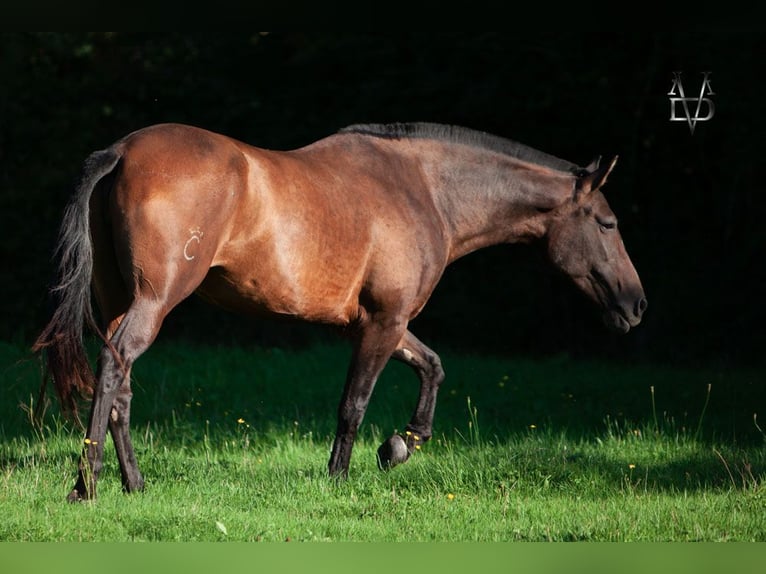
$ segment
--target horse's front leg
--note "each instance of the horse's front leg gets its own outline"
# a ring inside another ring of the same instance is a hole
[[[380,468],[385,470],[407,461],[413,452],[419,448],[422,443],[430,439],[432,435],[432,427],[438,390],[445,377],[439,356],[414,336],[411,332],[407,331],[397,346],[392,356],[412,367],[420,379],[420,390],[418,402],[410,421],[403,434],[395,434],[385,441],[378,449],[378,463]]]
[[[376,382],[406,328],[406,322],[398,318],[378,315],[369,318],[359,326],[358,334],[354,343],[352,357],[343,394],[338,411],[338,420],[336,434],[328,467],[331,476],[347,477],[354,440],[362,421]]]

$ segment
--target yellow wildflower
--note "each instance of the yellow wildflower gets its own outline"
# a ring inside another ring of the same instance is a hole
[[[447,499],[451,501],[452,500],[456,497],[455,496],[453,493],[448,493],[447,495]]]

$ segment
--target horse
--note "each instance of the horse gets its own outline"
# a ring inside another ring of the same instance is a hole
[[[420,381],[418,400],[405,431],[389,437],[376,452],[381,470],[403,463],[431,436],[437,393],[445,375],[439,356],[408,330],[408,323],[422,311],[448,264],[480,248],[503,243],[541,243],[551,265],[564,274],[601,309],[607,325],[621,334],[638,325],[647,306],[641,281],[625,249],[614,214],[601,191],[618,157],[601,166],[599,157],[584,168],[509,139],[462,127],[429,123],[355,124],[305,146],[290,150],[266,150],[202,128],[180,124],[156,124],[133,132],[86,158],[73,195],[64,212],[56,250],[56,282],[50,290],[54,311],[32,348],[44,354],[63,412],[76,413],[79,400],[90,400],[90,412],[75,485],[67,497],[71,502],[95,498],[107,428],[112,436],[125,493],[144,489],[144,482],[130,438],[131,366],[151,346],[168,312],[193,293],[214,304],[237,313],[273,315],[342,327],[351,341],[351,357],[337,413],[337,427],[328,464],[329,476],[347,478],[353,443],[379,375],[391,357],[412,367]],[[95,374],[82,344],[85,328],[92,329],[103,341]]]

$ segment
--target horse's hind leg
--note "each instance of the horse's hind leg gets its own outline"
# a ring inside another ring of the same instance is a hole
[[[130,407],[132,396],[130,385],[130,370],[128,369],[122,384],[113,403],[108,422],[110,432],[113,440],[119,463],[124,492],[131,492],[143,490],[144,480],[139,470],[130,435]]]
[[[132,364],[150,345],[156,336],[166,313],[165,306],[157,300],[143,298],[135,300],[117,328],[109,344],[103,347],[99,359],[99,376],[93,396],[86,438],[80,462],[78,479],[68,497],[69,501],[96,498],[96,483],[103,464],[103,451],[107,428],[111,428],[120,461],[124,485],[130,489],[137,489],[144,483],[138,470],[129,437],[128,418],[130,396],[129,375]]]
[[[144,485],[144,480],[139,470],[129,431],[130,421],[130,407],[132,396],[130,381],[130,368],[127,368],[121,385],[112,404],[108,422],[108,427],[112,437],[120,468],[123,490],[127,492],[142,490]],[[112,339],[125,316],[130,301],[124,290],[124,286],[118,283],[112,283],[107,290],[100,288],[96,289],[99,306],[107,320],[105,333],[108,340]],[[103,287],[102,283],[97,287]]]
[[[94,246],[94,266],[93,281],[94,293],[103,319],[106,338],[111,341],[130,307],[133,298],[122,276],[112,240],[113,232],[106,218],[94,217],[91,220],[91,230]],[[108,424],[120,466],[123,488],[127,492],[142,490],[144,482],[139,471],[129,432],[130,406],[132,395],[130,384],[130,368],[127,368],[111,408]],[[94,213],[103,213],[107,208],[108,193],[96,193],[91,199],[91,206]]]
[[[132,492],[142,490],[144,485],[144,480],[139,470],[129,431],[130,423],[130,406],[132,397],[130,368],[127,368],[121,385],[113,402],[108,421],[108,427],[112,437],[120,468],[123,487],[124,492]],[[124,312],[108,322],[106,333],[107,338],[111,340],[125,315]],[[103,309],[109,308],[102,302],[99,307]]]
[[[414,412],[404,434],[395,434],[384,442],[378,449],[378,464],[381,469],[387,469],[407,461],[414,450],[418,449],[420,444],[430,439],[432,435],[432,426],[438,390],[444,379],[444,373],[439,356],[414,336],[411,332],[407,331],[394,352],[392,357],[409,365],[415,370],[421,382],[419,398]]]

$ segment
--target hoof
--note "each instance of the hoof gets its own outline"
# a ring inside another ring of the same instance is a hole
[[[145,483],[142,477],[139,477],[137,480],[129,482],[123,483],[123,493],[129,494],[139,492],[143,492],[145,487]]]
[[[82,502],[88,499],[87,497],[82,494],[75,488],[68,494],[67,498],[67,502],[72,503],[77,503]]]
[[[406,462],[410,456],[410,453],[403,437],[397,434],[391,437],[382,444],[377,451],[378,465],[381,470],[387,470],[399,464]]]

